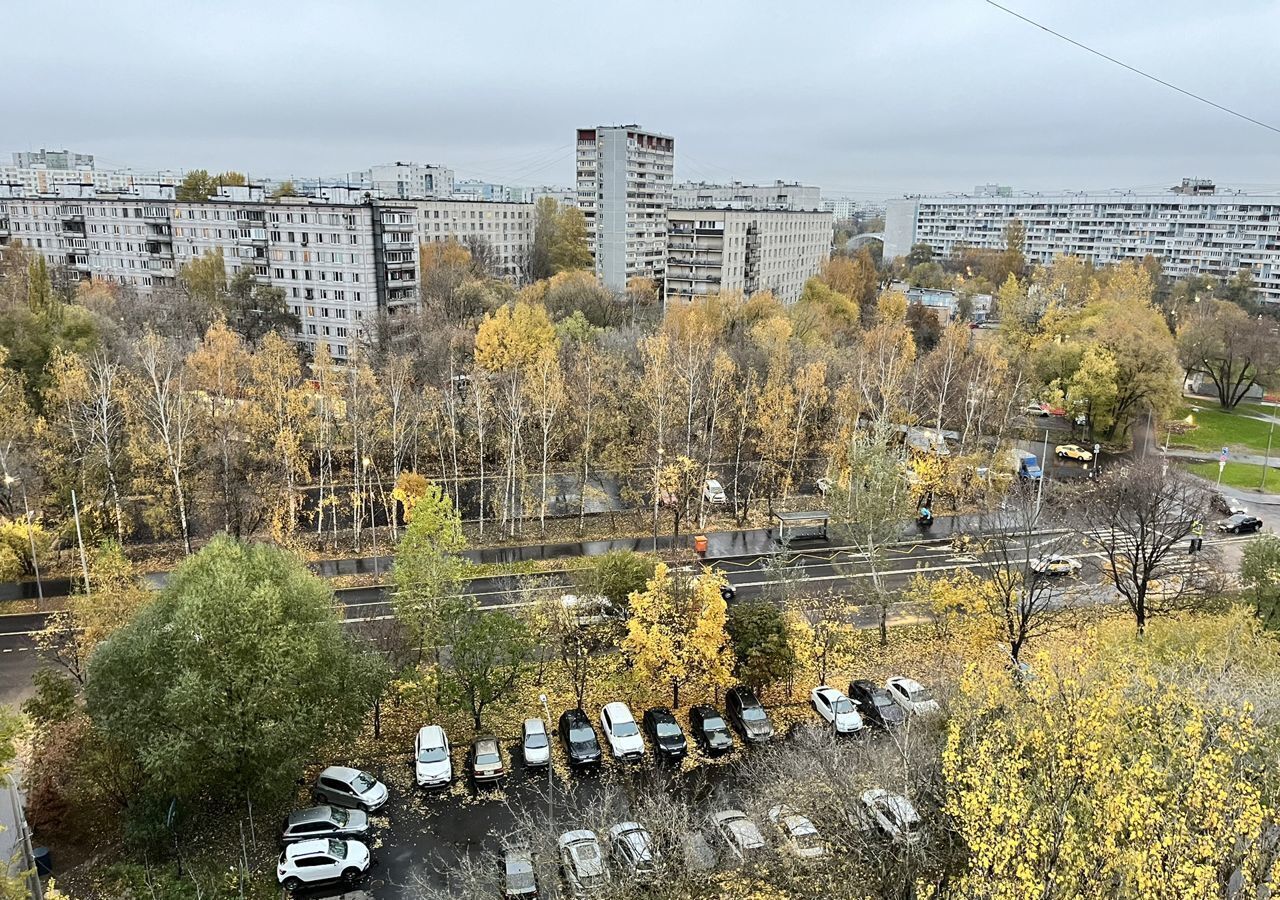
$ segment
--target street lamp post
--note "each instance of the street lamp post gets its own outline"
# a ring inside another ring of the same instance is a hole
[[[539,699],[543,707],[546,724],[546,730],[548,737],[548,760],[547,764],[548,776],[549,825],[553,825],[554,817],[554,794],[553,767],[551,763],[550,734],[551,720],[548,703],[548,699],[546,693],[540,693]]]
[[[21,491],[24,507],[24,520],[26,524],[29,538],[32,562],[36,583],[38,598],[42,605],[44,598],[34,536],[33,521],[24,484],[12,475],[6,474],[4,478],[5,485],[11,490],[14,482],[21,483]]]

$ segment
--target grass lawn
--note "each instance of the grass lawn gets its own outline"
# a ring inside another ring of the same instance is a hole
[[[1270,424],[1250,417],[1246,414],[1225,412],[1215,406],[1199,405],[1195,410],[1187,406],[1180,407],[1173,415],[1175,421],[1183,419],[1190,414],[1194,416],[1195,428],[1182,434],[1175,433],[1171,436],[1170,446],[1183,447],[1206,451],[1218,451],[1224,446],[1255,451],[1259,453],[1265,452]],[[1278,428],[1275,445],[1280,447],[1280,428]]]
[[[1258,491],[1262,476],[1262,466],[1254,464],[1228,462],[1222,476],[1222,484],[1240,490]],[[1186,468],[1191,472],[1203,478],[1216,482],[1218,475],[1218,462],[1190,463]],[[1267,477],[1266,494],[1280,494],[1280,471],[1273,466]]]

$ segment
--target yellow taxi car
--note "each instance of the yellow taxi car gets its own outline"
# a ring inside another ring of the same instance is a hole
[[[1093,460],[1094,454],[1089,450],[1073,444],[1065,444],[1056,446],[1055,453],[1061,459],[1068,459],[1089,462]]]

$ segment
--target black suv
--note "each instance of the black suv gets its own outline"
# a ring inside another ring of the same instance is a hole
[[[726,709],[730,719],[742,734],[747,743],[752,744],[768,743],[774,736],[774,729],[763,706],[750,688],[743,686],[737,686],[728,691],[726,697]]]
[[[583,711],[577,708],[564,711],[559,719],[558,732],[571,767],[578,768],[600,765],[601,760],[601,750],[596,733],[589,719]]]
[[[905,715],[902,708],[895,702],[887,690],[869,680],[859,679],[851,682],[848,695],[857,705],[861,714],[868,723],[883,728],[897,727],[905,723]]]
[[[717,710],[710,706],[701,705],[690,708],[690,722],[692,734],[695,741],[708,756],[716,756],[732,751],[734,744],[733,737],[726,723]]]
[[[643,716],[643,728],[654,748],[655,757],[659,759],[681,760],[687,753],[687,742],[684,734],[672,713],[667,708],[654,708],[646,711]]]

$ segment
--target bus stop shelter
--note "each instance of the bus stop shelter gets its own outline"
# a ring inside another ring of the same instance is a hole
[[[829,513],[825,511],[775,511],[770,512],[770,520],[777,523],[777,539],[779,543],[785,544],[792,540],[801,539],[819,539],[826,540],[828,536]]]

